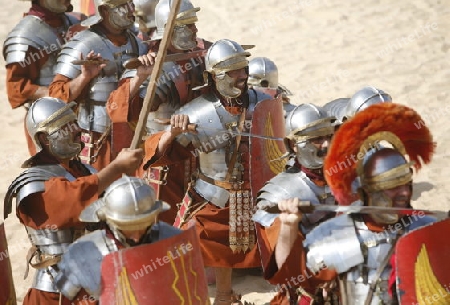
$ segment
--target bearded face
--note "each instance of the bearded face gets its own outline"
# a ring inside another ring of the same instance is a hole
[[[216,88],[221,95],[228,98],[236,98],[242,95],[247,89],[248,72],[248,68],[243,68],[226,72],[215,75],[215,80]]]

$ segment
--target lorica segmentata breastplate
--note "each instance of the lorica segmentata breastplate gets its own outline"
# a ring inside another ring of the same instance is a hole
[[[39,77],[35,80],[35,84],[42,86],[49,86],[55,75],[54,71],[58,54],[65,43],[64,36],[71,25],[79,23],[74,17],[67,15],[62,26],[57,28],[53,28],[38,17],[29,15],[24,17],[8,35],[4,43],[3,50],[3,54],[6,64],[18,63],[22,66],[28,65],[33,62],[39,61],[46,56],[48,56],[47,60],[41,68],[39,73]],[[27,52],[30,46],[36,50],[30,52],[27,57]]]
[[[33,167],[27,170],[17,177],[9,187],[5,198],[4,205],[5,217],[12,211],[12,200],[16,196],[16,209],[19,209],[23,199],[33,194],[45,191],[45,181],[58,177],[63,177],[70,181],[77,179],[67,171],[61,165],[44,165]],[[73,241],[81,235],[82,231],[73,228],[65,229],[60,229],[51,226],[41,229],[34,229],[30,227],[25,227],[31,243],[36,249],[34,256],[39,264],[47,260],[54,260],[59,258]],[[53,278],[55,271],[51,265],[41,267],[37,267],[32,287],[42,291],[53,292],[58,292],[53,282]],[[97,171],[90,166],[86,166],[92,174]],[[61,202],[61,208],[63,208],[64,202]]]
[[[294,198],[298,198],[304,201],[308,201],[313,205],[323,204],[330,205],[337,204],[331,193],[330,189],[328,185],[320,186],[316,184],[303,172],[299,170],[296,172],[284,172],[279,174],[266,183],[261,189],[258,194],[258,210],[254,216],[253,220],[265,226],[270,226],[278,215],[276,214],[269,214],[261,209],[265,208],[263,207],[276,205],[279,201]],[[331,217],[330,213],[322,211],[317,211],[311,214],[304,214],[301,223],[303,233],[307,233],[315,226],[322,221]]]
[[[377,272],[382,263],[387,257],[392,245],[400,232],[392,232],[388,230],[381,232],[371,232],[359,216],[341,215],[316,227],[305,239],[304,244],[309,250],[307,256],[307,267],[314,272],[326,267],[336,270],[341,276],[339,277],[342,305],[364,305],[372,282],[376,282],[374,293],[370,304],[391,304],[391,298],[388,293],[388,281],[392,268],[389,262],[376,279]]]
[[[78,116],[78,123],[82,129],[103,133],[111,123],[106,108],[106,103],[112,91],[116,90],[120,79],[125,69],[122,64],[128,59],[139,56],[145,53],[146,48],[141,41],[130,32],[127,32],[128,39],[126,44],[121,46],[114,45],[108,38],[99,32],[90,29],[79,33],[73,37],[73,39],[65,45],[58,58],[58,62],[55,73],[63,75],[71,79],[76,78],[81,72],[81,66],[73,65],[71,61],[86,57],[88,53],[92,50],[96,53],[100,53],[103,59],[108,61],[100,74],[89,83],[89,91],[87,99],[78,101],[79,105]]]

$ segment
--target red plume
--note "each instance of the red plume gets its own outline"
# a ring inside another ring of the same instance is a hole
[[[422,163],[428,163],[430,162],[436,146],[431,135],[430,131],[418,113],[412,109],[403,105],[392,103],[380,103],[373,105],[358,113],[351,119],[343,124],[335,134],[331,146],[324,163],[324,167],[325,177],[337,201],[342,205],[348,205],[355,200],[355,194],[352,195],[351,184],[356,177],[357,160],[361,159],[361,155],[358,157],[359,150],[365,140],[370,136],[378,132],[387,131],[396,135],[402,142],[411,161],[415,161],[415,165],[416,170],[420,170]]]

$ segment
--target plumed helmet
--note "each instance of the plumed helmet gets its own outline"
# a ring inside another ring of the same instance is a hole
[[[32,104],[27,113],[25,121],[26,121],[26,128],[36,147],[37,152],[41,151],[42,147],[36,135],[41,132],[50,135],[58,131],[68,123],[76,120],[77,118],[72,108],[76,106],[75,101],[67,104],[60,99],[49,97],[44,97],[38,99]]]
[[[94,0],[95,11],[95,15],[89,17],[83,21],[81,23],[82,26],[90,27],[91,26],[100,23],[103,19],[101,15],[100,14],[100,9],[99,11],[100,6],[106,6],[110,8],[113,8],[127,3],[131,0]]]
[[[269,59],[265,57],[256,57],[251,59],[249,63],[249,73],[248,84],[252,86],[262,87],[276,89],[278,86],[278,69],[274,62]]]
[[[333,135],[335,128],[335,117],[328,116],[327,112],[323,108],[310,104],[303,104],[296,107],[287,115],[285,128],[287,136],[285,139],[285,143],[290,149],[289,141],[297,147],[296,157],[298,162],[302,165],[308,168],[319,168],[323,166],[324,156],[319,156],[317,147],[311,144],[309,140],[320,137]]]
[[[153,28],[156,26],[155,15],[155,9],[158,2],[158,0],[133,0],[133,2],[135,6],[135,16],[138,16],[142,18],[142,19],[145,23],[147,28]]]
[[[157,40],[162,39],[165,30],[165,26],[168,20],[173,0],[160,0],[155,8],[155,21],[157,29],[151,40]],[[175,25],[183,25],[192,24],[198,21],[196,13],[201,9],[198,7],[194,7],[192,3],[188,0],[181,0],[180,8],[175,20]]]
[[[350,99],[345,109],[345,115],[346,119],[353,117],[357,112],[361,111],[374,104],[386,102],[392,102],[391,96],[383,91],[378,89],[374,87],[369,86],[361,89],[356,92]]]
[[[411,167],[413,163],[406,160],[405,156],[406,152],[399,138],[392,134],[389,134],[390,138],[394,140],[393,148],[388,148],[378,144],[371,150],[360,164],[358,171],[358,176],[355,182],[356,190],[365,204],[370,206],[393,207],[393,202],[391,198],[382,192],[385,190],[392,189],[401,186],[408,185],[412,180],[412,172]],[[377,223],[392,224],[398,221],[400,215],[394,214],[376,214],[371,216]]]
[[[377,103],[358,113],[338,129],[334,136],[333,142],[325,160],[324,170],[326,179],[339,204],[348,205],[359,198],[351,187],[363,187],[370,192],[376,192],[403,185],[411,180],[410,166],[414,166],[418,170],[425,164],[430,162],[435,150],[435,144],[429,128],[423,125],[419,130],[416,126],[417,122],[423,121],[419,114],[410,107],[394,103]],[[365,168],[374,156],[379,160],[370,176],[366,175]],[[406,162],[406,155],[411,162]],[[391,150],[397,151],[393,154]]]
[[[171,208],[166,202],[155,199],[155,192],[153,188],[140,178],[124,176],[110,185],[105,191],[104,196],[82,212],[80,219],[89,222],[96,222],[100,220],[105,220],[112,229],[122,230],[126,231],[143,229],[147,228],[156,222],[158,214]]]
[[[236,70],[247,67],[249,63],[247,59],[251,54],[245,50],[241,45],[234,41],[227,39],[223,39],[218,41],[211,45],[205,57],[205,64],[207,72],[213,74],[218,74],[230,71]]]

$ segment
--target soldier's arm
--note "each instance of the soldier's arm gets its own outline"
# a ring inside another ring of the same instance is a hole
[[[271,284],[278,285],[284,285],[292,287],[296,286],[300,286],[312,294],[316,286],[334,279],[336,275],[335,271],[327,269],[321,270],[317,273],[311,272],[307,267],[307,252],[302,245],[305,238],[298,229],[298,223],[302,217],[297,212],[298,200],[292,199],[280,202],[279,207],[283,212],[270,227],[265,227],[265,232],[268,245],[265,246],[271,252],[269,258],[265,263],[263,260],[264,268],[264,276]]]
[[[54,97],[59,98],[67,102],[70,102],[75,100],[86,90],[87,86],[92,79],[98,76],[101,71],[107,64],[92,65],[81,65],[81,71],[77,76],[72,79],[61,74],[56,74],[52,82],[49,87],[49,92],[50,96]],[[101,60],[102,58],[100,54],[96,54],[92,51],[87,54],[85,60]]]
[[[21,106],[28,101],[33,101],[38,98],[48,95],[48,88],[45,86],[39,86],[32,81],[39,76],[39,72],[41,68],[47,60],[49,55],[44,52],[39,53],[39,51],[33,47],[29,47],[26,53],[24,61],[11,63],[6,66],[6,84],[8,97],[11,107],[14,108]],[[33,58],[29,54],[36,54],[40,55],[41,53],[44,55]]]
[[[79,215],[83,209],[94,201],[98,199],[98,184],[99,182],[97,174],[85,177],[79,178],[74,181],[69,181],[64,178],[52,178],[44,183],[44,191],[32,194],[23,199],[17,210],[17,215],[23,224],[34,229],[52,229],[57,230],[72,227],[80,224],[78,219]]]
[[[142,161],[143,155],[142,149],[135,149],[121,152],[113,162],[96,174],[78,178],[74,181],[70,181],[62,177],[52,178],[44,183],[44,191],[35,193],[24,198],[17,212],[19,217],[23,223],[35,229],[43,229],[47,228],[60,229],[69,228],[77,225],[80,223],[78,218],[82,210],[94,201],[98,199],[98,197],[107,187],[124,173],[129,175],[134,173]]]
[[[140,95],[136,94],[132,96],[130,92],[130,88],[132,79],[130,78],[125,78],[120,81],[118,88],[111,93],[108,99],[107,104],[107,111],[110,118],[113,123],[137,122],[142,108],[143,103],[143,99]],[[150,111],[156,111],[160,105],[164,102],[158,94],[156,94],[152,102]]]
[[[159,144],[162,137],[168,136],[168,133],[163,131],[153,134],[146,139],[144,145],[145,149],[144,170],[151,166],[153,167],[160,166],[169,165],[180,161],[185,160],[192,156],[191,153],[190,146],[185,147],[173,140],[163,139],[167,143],[161,147],[163,148],[159,148]]]
[[[275,257],[278,268],[280,268],[285,262],[294,244],[297,237],[299,222],[301,221],[302,215],[298,210],[299,198],[292,198],[294,199],[283,200],[278,203],[278,206],[281,212],[279,218],[281,224],[275,251]]]
[[[130,79],[130,86],[129,90],[131,98],[135,97],[139,91],[140,87],[144,82],[150,76],[152,72],[156,54],[152,52],[148,52],[150,53],[139,56],[138,59],[142,64],[136,69],[136,73],[134,77]]]
[[[52,82],[49,86],[49,96],[56,98],[58,98],[66,102],[70,101],[69,100],[70,92],[69,81],[70,83],[70,78],[60,74],[56,74]]]
[[[170,123],[170,128],[161,135],[156,149],[155,156],[159,158],[168,150],[178,135],[183,134],[181,133],[189,132],[189,124],[190,124],[188,115],[182,114],[175,114],[171,116]]]

